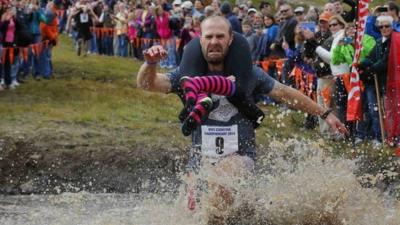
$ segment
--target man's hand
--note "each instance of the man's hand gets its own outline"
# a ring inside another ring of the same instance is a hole
[[[143,53],[145,61],[150,64],[159,62],[162,58],[163,59],[167,57],[167,51],[160,45],[155,45],[150,48],[144,51]]]
[[[314,38],[314,33],[311,31],[307,29],[303,29],[302,32],[303,35],[306,40],[308,40]]]
[[[349,131],[348,130],[345,126],[334,114],[330,113],[325,120],[326,122],[331,128],[334,132],[338,132],[339,133],[347,136],[349,135]]]

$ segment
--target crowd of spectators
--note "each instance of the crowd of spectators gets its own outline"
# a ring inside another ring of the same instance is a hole
[[[347,94],[349,90],[349,75],[353,62],[357,15],[356,14],[356,0],[329,0],[324,6],[296,5],[296,1],[278,0],[272,2],[263,1],[257,6],[250,0],[236,0],[235,4],[213,0],[196,0],[192,1],[172,0],[144,0],[140,1],[118,0],[81,0],[75,1],[65,0],[58,2],[17,1],[12,2],[2,2],[0,32],[2,51],[14,51],[13,58],[2,54],[1,87],[14,88],[19,85],[19,80],[31,73],[36,78],[51,78],[51,47],[56,44],[56,39],[40,26],[58,26],[58,32],[66,32],[74,39],[77,56],[86,56],[92,54],[126,57],[143,60],[142,52],[154,44],[162,44],[168,51],[168,57],[160,62],[160,67],[170,69],[178,66],[185,46],[191,39],[200,36],[200,23],[204,18],[215,15],[225,16],[231,24],[233,30],[245,36],[250,46],[253,62],[267,71],[269,75],[287,85],[297,88],[323,106],[334,109],[334,113],[346,123]],[[355,123],[348,123],[355,145],[369,139],[375,148],[382,145],[381,129],[378,113],[377,99],[385,97],[387,63],[390,47],[391,32],[400,30],[399,7],[394,1],[389,1],[385,4],[369,9],[360,62],[357,64],[363,84],[362,98],[364,119]],[[304,127],[312,129],[319,125],[320,133],[329,138],[338,138],[331,135],[325,122],[312,116],[307,116]],[[15,46],[29,48],[28,58],[17,52],[23,50]],[[19,36],[31,36],[30,43],[21,43]],[[265,97],[260,97],[266,105],[273,101]],[[40,43],[41,51],[36,50],[35,43]],[[373,80],[375,75],[378,79],[378,88]],[[391,143],[395,145],[400,141],[394,138]]]
[[[31,73],[35,79],[40,80],[41,78],[50,79],[52,75],[51,52],[52,47],[57,44],[58,23],[57,14],[57,7],[55,3],[51,2],[40,2],[37,0],[25,1],[16,0],[12,1],[0,1],[0,12],[1,16],[0,27],[0,53],[1,57],[0,78],[0,91],[7,89],[14,89],[22,83],[24,78]]]

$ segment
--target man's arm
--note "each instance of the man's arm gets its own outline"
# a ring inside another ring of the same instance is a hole
[[[302,111],[313,115],[320,116],[324,115],[328,111],[300,92],[288,86],[282,84],[276,81],[273,88],[268,94],[269,96],[288,105],[292,108],[297,109]],[[348,134],[348,131],[344,125],[334,114],[330,113],[329,112],[325,120],[330,126],[334,130],[339,132],[343,134]]]
[[[164,47],[157,45],[159,46],[154,46],[145,51],[144,52],[145,63],[140,67],[137,77],[137,87],[149,91],[156,92],[167,93],[171,92],[171,82],[169,78],[166,74],[161,73],[157,73],[156,69],[158,61],[163,58],[167,56],[167,52],[162,48]]]

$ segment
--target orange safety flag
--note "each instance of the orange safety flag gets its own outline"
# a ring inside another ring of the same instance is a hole
[[[325,108],[329,108],[329,107],[331,103],[331,90],[329,86],[328,86],[324,88],[323,88],[320,93],[321,97],[322,96]]]
[[[24,48],[20,48],[20,53],[25,63],[26,62],[28,61],[28,56],[29,48],[25,47]]]
[[[6,58],[8,48],[2,48],[2,52],[1,61],[4,65]]]
[[[386,92],[384,101],[385,103],[385,128],[387,135],[388,142],[392,142],[394,138],[400,138],[400,66],[400,33],[392,32],[390,49],[389,56],[387,75]]]
[[[37,57],[39,57],[41,53],[41,43],[36,43],[38,44],[33,44],[32,47],[33,54]]]
[[[14,61],[14,48],[9,48],[9,56],[10,64],[13,65]]]
[[[295,86],[296,88],[304,93],[304,83],[302,77],[303,71],[300,67],[296,66],[295,66],[292,71],[289,75],[290,77],[294,77],[295,81]]]
[[[179,45],[180,47],[181,40],[182,39],[178,38],[176,40],[176,47],[177,49]]]

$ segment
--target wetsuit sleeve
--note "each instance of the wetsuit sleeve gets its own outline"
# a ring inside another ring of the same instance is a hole
[[[253,73],[252,75],[256,77],[257,81],[257,85],[254,93],[252,94],[267,94],[270,92],[271,92],[275,85],[276,80],[271,77],[259,67],[254,66],[252,72]]]

